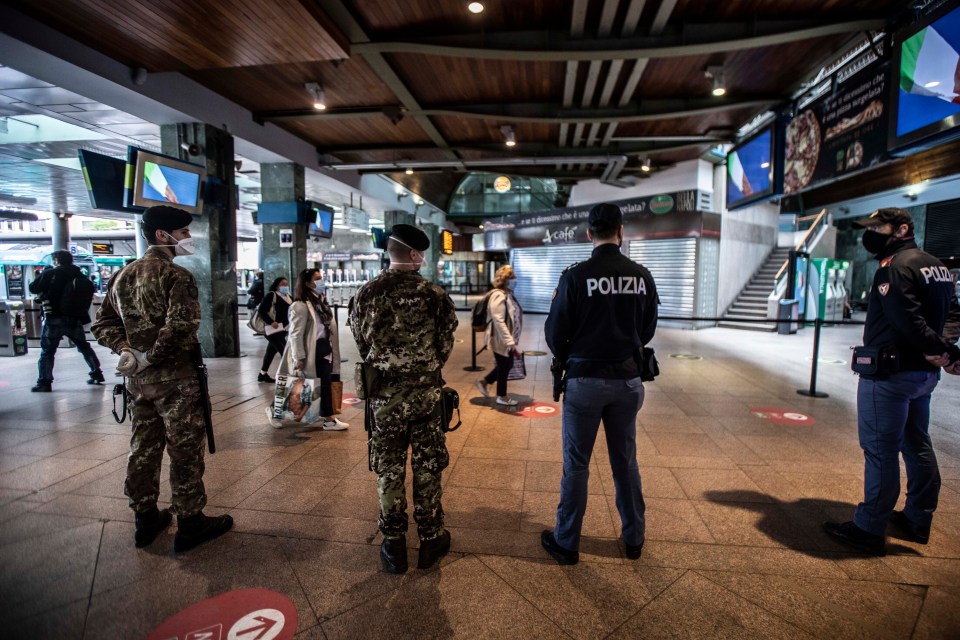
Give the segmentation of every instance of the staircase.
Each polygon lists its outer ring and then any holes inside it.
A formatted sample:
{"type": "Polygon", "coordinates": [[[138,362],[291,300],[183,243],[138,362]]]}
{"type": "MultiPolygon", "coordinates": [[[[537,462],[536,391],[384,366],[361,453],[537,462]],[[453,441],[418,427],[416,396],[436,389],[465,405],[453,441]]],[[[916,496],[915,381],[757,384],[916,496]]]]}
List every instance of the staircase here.
{"type": "MultiPolygon", "coordinates": [[[[725,319],[760,320],[767,318],[767,298],[773,290],[775,285],[775,276],[788,257],[790,248],[775,248],[738,296],[736,300],[723,316],[725,319]]],[[[772,332],[776,330],[777,325],[773,323],[752,322],[725,322],[721,321],[718,326],[729,328],[772,332]]]]}

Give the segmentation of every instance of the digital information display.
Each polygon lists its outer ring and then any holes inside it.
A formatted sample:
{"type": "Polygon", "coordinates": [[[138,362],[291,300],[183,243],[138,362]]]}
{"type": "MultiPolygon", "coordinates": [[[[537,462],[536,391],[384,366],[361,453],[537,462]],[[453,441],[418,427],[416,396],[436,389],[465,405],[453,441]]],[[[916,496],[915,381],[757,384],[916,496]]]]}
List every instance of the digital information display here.
{"type": "Polygon", "coordinates": [[[772,182],[773,172],[771,159],[772,151],[772,129],[768,128],[760,134],[731,151],[727,157],[727,204],[730,206],[756,200],[772,192],[772,182]]]}
{"type": "Polygon", "coordinates": [[[144,164],[142,195],[144,199],[193,207],[197,206],[200,180],[200,175],[196,173],[158,164],[147,160],[144,164]]]}

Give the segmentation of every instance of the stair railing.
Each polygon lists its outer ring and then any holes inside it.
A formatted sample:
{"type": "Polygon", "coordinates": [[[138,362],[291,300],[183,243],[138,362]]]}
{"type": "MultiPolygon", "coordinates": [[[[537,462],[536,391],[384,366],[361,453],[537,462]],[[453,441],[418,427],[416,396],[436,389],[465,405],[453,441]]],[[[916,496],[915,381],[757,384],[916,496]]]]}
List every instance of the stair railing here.
{"type": "Polygon", "coordinates": [[[832,222],[832,216],[824,209],[814,216],[808,216],[798,219],[797,223],[813,219],[812,223],[796,247],[792,248],[787,259],[780,268],[774,278],[774,287],[768,298],[768,317],[773,318],[777,317],[779,301],[785,297],[793,297],[795,289],[796,277],[796,259],[798,255],[809,256],[810,251],[816,246],[832,222]]]}

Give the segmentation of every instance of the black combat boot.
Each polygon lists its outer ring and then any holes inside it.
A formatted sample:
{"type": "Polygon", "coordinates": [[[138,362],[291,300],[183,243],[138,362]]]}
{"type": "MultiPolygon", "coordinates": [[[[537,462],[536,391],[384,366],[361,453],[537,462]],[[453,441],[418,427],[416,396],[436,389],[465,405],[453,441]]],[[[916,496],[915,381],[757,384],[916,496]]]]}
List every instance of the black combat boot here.
{"type": "Polygon", "coordinates": [[[841,523],[827,522],[823,526],[826,533],[843,543],[853,547],[865,553],[876,556],[884,556],[886,553],[885,540],[884,536],[872,534],[860,528],[853,521],[841,523]]]}
{"type": "Polygon", "coordinates": [[[398,538],[385,538],[381,545],[380,554],[384,572],[395,574],[402,574],[406,572],[408,568],[407,551],[405,535],[398,538]]]}
{"type": "Polygon", "coordinates": [[[98,370],[90,372],[87,384],[92,385],[98,385],[104,383],[105,379],[102,371],[98,369],[98,370]]]}
{"type": "Polygon", "coordinates": [[[172,515],[168,509],[160,511],[155,507],[150,511],[135,514],[135,547],[142,548],[152,543],[158,535],[170,525],[172,521],[172,515]]]}
{"type": "Polygon", "coordinates": [[[928,544],[930,535],[930,526],[921,526],[914,523],[907,517],[903,511],[894,511],[889,521],[892,526],[900,531],[904,538],[913,542],[920,544],[928,544]]]}
{"type": "Polygon", "coordinates": [[[52,384],[48,382],[38,381],[35,386],[31,388],[31,392],[52,392],[52,384]]]}
{"type": "Polygon", "coordinates": [[[187,551],[201,544],[216,538],[230,530],[234,522],[230,515],[224,515],[212,517],[206,516],[201,512],[189,517],[178,517],[178,530],[174,539],[174,551],[179,552],[187,551]]]}
{"type": "Polygon", "coordinates": [[[418,559],[418,568],[423,569],[428,569],[434,565],[437,561],[449,552],[451,540],[451,536],[449,531],[444,530],[441,535],[433,539],[425,541],[421,541],[418,559]]]}

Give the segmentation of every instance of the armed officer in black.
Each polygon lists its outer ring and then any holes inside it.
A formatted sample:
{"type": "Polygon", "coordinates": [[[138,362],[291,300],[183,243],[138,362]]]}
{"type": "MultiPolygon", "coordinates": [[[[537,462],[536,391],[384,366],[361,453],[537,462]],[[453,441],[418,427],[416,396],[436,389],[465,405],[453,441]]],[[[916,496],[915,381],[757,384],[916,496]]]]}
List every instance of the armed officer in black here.
{"type": "Polygon", "coordinates": [[[914,222],[906,210],[887,207],[853,223],[855,227],[864,228],[863,246],[879,260],[870,295],[863,339],[865,347],[876,347],[882,354],[877,374],[861,374],[857,395],[859,440],[865,457],[864,501],[858,505],[852,522],[824,524],[827,533],[845,543],[873,555],[885,555],[885,530],[890,522],[908,539],[926,545],[941,483],[937,461],[928,431],[931,395],[940,378],[940,366],[950,373],[960,374],[960,350],[955,343],[960,333],[960,312],[950,271],[937,259],[919,249],[914,240],[914,222]],[[906,466],[907,490],[904,511],[893,511],[900,493],[900,453],[906,466]]]}
{"type": "Polygon", "coordinates": [[[645,397],[641,376],[641,348],[653,338],[657,323],[658,296],[651,273],[622,254],[623,218],[618,206],[601,203],[590,210],[588,236],[595,245],[590,259],[566,270],[561,276],[545,327],[546,341],[554,355],[566,365],[568,381],[563,403],[563,474],[555,529],[542,532],[541,544],[560,565],[577,563],[582,522],[586,508],[589,464],[599,426],[603,422],[616,491],[616,502],[622,522],[622,535],[628,558],[639,559],[644,541],[644,503],[636,454],[636,418],[645,397]]]}

